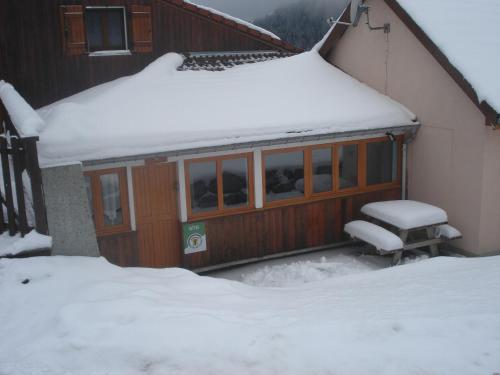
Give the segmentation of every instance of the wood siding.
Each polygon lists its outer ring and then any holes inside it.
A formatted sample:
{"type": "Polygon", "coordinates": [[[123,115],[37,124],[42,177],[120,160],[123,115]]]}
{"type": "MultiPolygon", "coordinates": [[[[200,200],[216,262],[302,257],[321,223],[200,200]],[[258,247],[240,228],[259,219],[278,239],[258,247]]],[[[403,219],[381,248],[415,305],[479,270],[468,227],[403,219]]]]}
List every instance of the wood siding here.
{"type": "Polygon", "coordinates": [[[162,164],[149,164],[144,167],[133,167],[133,179],[135,198],[135,206],[139,252],[139,265],[146,267],[164,267],[179,266],[181,262],[181,230],[178,218],[177,191],[177,169],[175,163],[166,163],[162,164]]]}
{"type": "Polygon", "coordinates": [[[98,237],[98,244],[101,256],[105,257],[110,262],[119,266],[126,267],[136,267],[141,265],[139,259],[139,249],[137,239],[137,232],[126,232],[123,233],[98,237]]]}
{"type": "Polygon", "coordinates": [[[104,2],[100,0],[2,0],[0,4],[0,79],[10,82],[31,105],[37,108],[96,85],[127,75],[136,73],[158,57],[168,52],[225,51],[258,50],[280,49],[270,43],[235,28],[209,19],[161,0],[108,0],[104,2]],[[153,53],[133,53],[128,56],[109,56],[91,57],[87,55],[77,56],[67,56],[64,52],[64,45],[71,41],[63,41],[61,29],[62,18],[60,12],[60,5],[123,5],[127,6],[129,41],[132,41],[130,5],[148,4],[152,6],[153,53]]]}
{"type": "Polygon", "coordinates": [[[331,244],[349,239],[343,232],[344,224],[362,216],[360,210],[363,205],[370,202],[397,199],[401,199],[401,192],[399,188],[382,191],[372,192],[343,198],[329,199],[315,202],[263,210],[250,213],[205,220],[207,233],[207,240],[208,252],[199,253],[183,256],[183,267],[190,269],[194,269],[239,260],[264,256],[283,252],[331,244]]]}

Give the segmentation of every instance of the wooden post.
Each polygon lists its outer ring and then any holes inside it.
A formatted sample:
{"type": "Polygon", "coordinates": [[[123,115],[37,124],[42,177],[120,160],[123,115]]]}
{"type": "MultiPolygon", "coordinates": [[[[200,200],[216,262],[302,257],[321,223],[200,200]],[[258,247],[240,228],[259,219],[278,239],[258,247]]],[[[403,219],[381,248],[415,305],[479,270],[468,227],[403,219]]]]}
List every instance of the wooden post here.
{"type": "Polygon", "coordinates": [[[7,208],[8,226],[10,236],[14,236],[16,232],[15,213],[13,202],[12,188],[11,183],[10,171],[9,158],[8,153],[7,140],[4,136],[0,136],[0,146],[1,160],[3,172],[4,185],[5,199],[5,204],[7,208]]]}
{"type": "Polygon", "coordinates": [[[24,186],[22,177],[23,169],[23,163],[22,159],[23,151],[21,148],[21,143],[17,137],[11,137],[11,143],[13,163],[14,175],[15,186],[17,199],[18,215],[18,219],[19,229],[22,236],[26,235],[29,231],[26,214],[25,196],[24,191],[24,186]]]}
{"type": "Polygon", "coordinates": [[[25,151],[26,161],[26,168],[31,180],[32,194],[36,225],[35,226],[37,232],[41,234],[48,235],[48,226],[44,199],[42,178],[38,160],[37,147],[36,145],[37,137],[23,139],[23,143],[25,151]]]}

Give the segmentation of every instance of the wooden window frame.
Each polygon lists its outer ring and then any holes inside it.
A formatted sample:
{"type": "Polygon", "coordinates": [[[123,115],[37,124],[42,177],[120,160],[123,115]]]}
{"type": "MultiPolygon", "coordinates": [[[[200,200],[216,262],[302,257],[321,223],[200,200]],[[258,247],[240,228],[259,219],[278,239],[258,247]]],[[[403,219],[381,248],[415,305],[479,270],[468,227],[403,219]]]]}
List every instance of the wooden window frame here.
{"type": "Polygon", "coordinates": [[[263,203],[265,208],[276,207],[286,205],[291,205],[297,203],[301,203],[309,200],[308,197],[311,197],[312,188],[311,173],[312,165],[310,147],[304,146],[299,147],[294,147],[281,149],[265,150],[262,151],[262,189],[263,203]],[[271,201],[271,202],[267,200],[266,181],[266,157],[274,154],[300,152],[299,151],[303,152],[304,182],[304,195],[300,197],[271,201]]]}
{"type": "Polygon", "coordinates": [[[230,155],[218,156],[184,160],[185,181],[187,210],[189,221],[231,215],[248,212],[255,210],[255,193],[253,153],[245,153],[230,155]],[[211,162],[215,160],[216,166],[217,190],[217,208],[211,211],[197,213],[193,213],[192,209],[191,198],[190,171],[190,165],[193,164],[207,162],[211,162]],[[224,207],[222,163],[225,160],[233,160],[236,159],[247,159],[247,169],[248,201],[248,205],[243,207],[238,207],[232,208],[224,207]]]}
{"type": "Polygon", "coordinates": [[[267,150],[262,151],[262,188],[263,204],[264,208],[271,208],[296,204],[305,203],[317,200],[328,199],[356,194],[401,187],[402,174],[402,155],[403,135],[395,136],[398,145],[397,150],[398,154],[397,179],[392,182],[368,186],[366,180],[367,167],[366,162],[367,144],[377,142],[391,141],[386,137],[381,137],[322,144],[296,147],[267,150]],[[267,201],[266,184],[266,157],[273,154],[282,153],[296,152],[302,150],[304,157],[304,194],[302,197],[272,201],[267,201]],[[332,148],[332,175],[333,181],[332,190],[327,192],[314,193],[313,189],[312,150],[330,148],[332,148]],[[354,144],[358,146],[358,184],[356,187],[340,189],[339,166],[339,151],[340,147],[354,144]]]}
{"type": "Polygon", "coordinates": [[[395,141],[393,141],[397,143],[397,176],[396,180],[386,183],[370,185],[367,184],[367,165],[366,161],[367,155],[367,146],[369,143],[386,142],[391,142],[387,137],[383,137],[368,139],[363,142],[363,151],[362,153],[364,169],[363,170],[363,179],[362,181],[364,189],[368,191],[385,189],[386,188],[390,188],[394,186],[400,186],[402,177],[402,154],[403,136],[396,136],[395,141]]]}
{"type": "MultiPolygon", "coordinates": [[[[101,55],[121,53],[130,53],[128,37],[127,9],[124,5],[114,6],[99,6],[101,5],[93,6],[90,5],[85,7],[85,34],[87,41],[87,51],[90,56],[95,55],[101,55]],[[94,51],[90,51],[90,47],[88,39],[88,34],[89,30],[87,22],[87,15],[88,11],[97,10],[114,10],[118,9],[122,11],[123,17],[123,27],[124,49],[102,49],[94,51]]],[[[101,25],[103,34],[103,45],[109,37],[109,33],[106,25],[101,25]]],[[[106,19],[107,21],[107,14],[106,19]]]]}
{"type": "Polygon", "coordinates": [[[84,175],[90,178],[93,209],[94,215],[94,223],[97,236],[103,236],[127,232],[131,232],[129,201],[129,197],[127,177],[127,170],[125,166],[121,168],[116,168],[99,170],[84,172],[84,175]],[[104,216],[102,196],[102,190],[100,180],[100,176],[109,174],[118,174],[120,189],[120,196],[123,220],[123,224],[112,226],[106,226],[104,223],[104,216]]]}

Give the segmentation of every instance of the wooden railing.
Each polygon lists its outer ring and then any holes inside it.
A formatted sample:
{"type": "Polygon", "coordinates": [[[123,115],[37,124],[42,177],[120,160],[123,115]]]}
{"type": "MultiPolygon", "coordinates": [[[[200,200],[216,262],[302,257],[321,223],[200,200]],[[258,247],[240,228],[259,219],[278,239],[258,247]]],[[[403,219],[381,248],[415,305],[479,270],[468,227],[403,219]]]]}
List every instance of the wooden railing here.
{"type": "Polygon", "coordinates": [[[38,161],[37,146],[38,137],[21,137],[11,120],[2,102],[0,100],[0,143],[1,173],[3,181],[0,197],[0,233],[8,232],[12,237],[18,233],[23,236],[33,229],[42,234],[48,234],[48,229],[41,173],[38,161]],[[28,216],[28,212],[34,214],[28,216]],[[27,195],[30,199],[26,199],[27,195]]]}

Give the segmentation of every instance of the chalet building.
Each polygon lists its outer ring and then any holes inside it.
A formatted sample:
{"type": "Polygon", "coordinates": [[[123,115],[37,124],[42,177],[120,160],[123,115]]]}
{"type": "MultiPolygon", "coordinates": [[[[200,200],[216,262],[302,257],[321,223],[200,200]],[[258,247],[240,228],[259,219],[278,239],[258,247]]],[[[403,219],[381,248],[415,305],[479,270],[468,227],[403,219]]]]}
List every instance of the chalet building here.
{"type": "MultiPolygon", "coordinates": [[[[499,2],[493,0],[472,6],[469,1],[442,0],[438,1],[386,0],[365,0],[364,5],[368,6],[368,12],[364,12],[357,26],[335,25],[320,52],[329,62],[373,88],[403,104],[417,115],[421,126],[417,137],[409,146],[408,173],[408,198],[428,202],[443,208],[463,234],[463,239],[457,243],[457,247],[468,254],[500,253],[500,166],[500,133],[497,129],[500,125],[500,77],[498,73],[500,24],[497,19],[500,14],[499,2]]],[[[342,15],[341,21],[350,21],[350,7],[342,15]]]]}
{"type": "MultiPolygon", "coordinates": [[[[360,22],[349,26],[349,7],[322,42],[311,51],[283,58],[283,50],[236,53],[221,52],[169,53],[155,59],[140,72],[93,87],[34,111],[9,83],[0,82],[1,112],[15,140],[29,138],[32,151],[37,139],[38,157],[41,168],[46,215],[35,214],[36,227],[45,216],[49,233],[53,238],[53,255],[101,255],[117,265],[153,267],[179,266],[199,270],[290,253],[327,248],[351,239],[343,231],[345,223],[361,217],[360,208],[368,202],[411,198],[443,207],[464,236],[456,250],[478,255],[499,252],[500,207],[497,199],[500,174],[496,161],[500,155],[499,108],[497,77],[488,47],[479,43],[495,33],[498,23],[487,23],[488,31],[461,22],[471,10],[460,1],[442,0],[439,4],[453,3],[454,15],[446,29],[435,30],[427,17],[446,12],[440,8],[434,13],[425,6],[431,2],[404,0],[368,0],[355,10],[360,22]],[[484,67],[480,75],[462,55],[451,35],[458,35],[474,47],[484,67]]],[[[33,198],[35,205],[41,197],[40,188],[33,198]]],[[[0,149],[5,150],[5,142],[0,137],[0,149]]],[[[14,207],[7,210],[14,218],[14,207]]]]}
{"type": "Polygon", "coordinates": [[[216,11],[179,0],[111,0],[107,1],[93,0],[46,0],[42,1],[22,0],[5,0],[0,2],[0,78],[13,84],[19,92],[33,107],[37,108],[102,83],[124,76],[136,73],[167,52],[260,51],[297,52],[296,48],[263,29],[216,11]]]}
{"type": "MultiPolygon", "coordinates": [[[[0,95],[14,123],[30,132],[31,124],[37,124],[39,160],[41,164],[49,232],[53,239],[52,254],[102,256],[119,265],[155,267],[180,266],[197,270],[296,251],[318,249],[349,240],[343,231],[344,224],[360,215],[360,207],[368,202],[402,198],[406,143],[413,138],[419,126],[414,114],[398,103],[359,82],[327,63],[315,50],[290,57],[230,68],[220,64],[213,68],[214,57],[201,56],[186,58],[177,54],[168,54],[158,59],[138,74],[118,79],[31,112],[15,103],[22,100],[8,83],[0,85],[0,95]]],[[[224,59],[230,66],[237,65],[238,57],[224,59]]]]}

